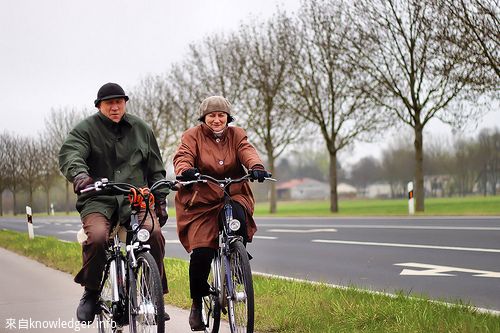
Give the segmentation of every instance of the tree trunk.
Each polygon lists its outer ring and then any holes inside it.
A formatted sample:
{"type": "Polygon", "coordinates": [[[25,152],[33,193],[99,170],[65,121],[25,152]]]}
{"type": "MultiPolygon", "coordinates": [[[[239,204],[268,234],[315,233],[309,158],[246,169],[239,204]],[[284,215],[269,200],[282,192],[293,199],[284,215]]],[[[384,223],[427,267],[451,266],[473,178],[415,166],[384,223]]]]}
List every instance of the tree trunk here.
{"type": "Polygon", "coordinates": [[[425,194],[424,189],[424,181],[423,158],[423,126],[417,124],[414,129],[415,133],[415,139],[414,143],[415,149],[415,160],[416,164],[415,171],[415,180],[416,184],[415,189],[415,196],[416,206],[415,208],[417,212],[424,212],[424,198],[425,194]]]}
{"type": "Polygon", "coordinates": [[[332,153],[331,152],[329,153],[330,157],[329,173],[330,183],[330,211],[334,213],[338,212],[338,204],[337,181],[337,163],[336,152],[332,153]]]}
{"type": "MultiPolygon", "coordinates": [[[[274,182],[270,182],[270,207],[269,212],[274,215],[277,211],[277,200],[276,183],[274,182]]],[[[269,170],[274,176],[275,172],[275,160],[273,155],[269,153],[267,154],[268,158],[269,170]]]]}
{"type": "Polygon", "coordinates": [[[33,190],[32,186],[29,186],[29,190],[28,205],[29,206],[33,208],[33,190]]]}
{"type": "Polygon", "coordinates": [[[17,214],[16,208],[17,204],[16,190],[14,190],[16,189],[12,190],[13,196],[13,215],[16,216],[17,214]]]}
{"type": "Polygon", "coordinates": [[[66,215],[69,215],[70,209],[69,205],[70,195],[70,182],[68,181],[66,181],[66,215]]]}
{"type": "Polygon", "coordinates": [[[46,190],[46,204],[47,214],[50,215],[50,185],[47,185],[46,190]]]}

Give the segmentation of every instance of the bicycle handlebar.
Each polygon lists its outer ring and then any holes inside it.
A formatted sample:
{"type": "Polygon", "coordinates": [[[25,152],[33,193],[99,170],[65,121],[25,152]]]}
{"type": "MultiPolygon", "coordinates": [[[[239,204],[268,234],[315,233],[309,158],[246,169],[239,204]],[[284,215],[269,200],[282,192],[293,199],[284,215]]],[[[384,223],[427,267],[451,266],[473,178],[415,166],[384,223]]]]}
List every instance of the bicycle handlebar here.
{"type": "MultiPolygon", "coordinates": [[[[202,174],[198,174],[198,179],[190,180],[182,180],[185,178],[181,175],[176,176],[177,183],[184,186],[196,183],[206,183],[209,181],[217,184],[224,187],[231,184],[235,183],[239,183],[247,180],[251,180],[253,178],[249,173],[240,178],[235,179],[227,178],[220,180],[217,179],[208,175],[202,174]]],[[[270,177],[266,177],[265,180],[270,181],[276,182],[276,179],[270,177]]]]}
{"type": "MultiPolygon", "coordinates": [[[[94,185],[91,185],[80,191],[76,194],[81,194],[91,192],[97,192],[106,189],[112,189],[122,194],[129,194],[131,189],[140,190],[137,186],[131,184],[120,182],[116,182],[110,181],[106,178],[102,178],[102,179],[95,182],[94,185]]],[[[162,186],[167,186],[169,189],[174,190],[175,182],[166,180],[159,180],[154,183],[150,188],[150,192],[151,192],[162,186]]]]}

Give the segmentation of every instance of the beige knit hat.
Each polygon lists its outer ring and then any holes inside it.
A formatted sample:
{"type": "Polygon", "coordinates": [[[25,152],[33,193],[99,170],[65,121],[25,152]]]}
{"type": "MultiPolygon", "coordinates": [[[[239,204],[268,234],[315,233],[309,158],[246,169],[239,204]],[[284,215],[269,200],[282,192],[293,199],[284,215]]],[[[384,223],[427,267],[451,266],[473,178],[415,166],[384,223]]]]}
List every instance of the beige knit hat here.
{"type": "Polygon", "coordinates": [[[227,99],[222,96],[210,96],[202,101],[199,108],[199,112],[200,116],[198,120],[203,122],[206,115],[212,112],[223,112],[227,113],[228,117],[228,123],[234,120],[231,114],[232,108],[230,103],[227,99]]]}

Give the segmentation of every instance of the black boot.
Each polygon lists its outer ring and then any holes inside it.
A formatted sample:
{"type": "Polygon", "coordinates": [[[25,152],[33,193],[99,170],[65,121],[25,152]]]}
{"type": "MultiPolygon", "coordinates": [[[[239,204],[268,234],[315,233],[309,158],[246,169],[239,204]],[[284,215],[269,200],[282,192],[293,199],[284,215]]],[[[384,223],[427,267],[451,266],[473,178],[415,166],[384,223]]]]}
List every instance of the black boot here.
{"type": "Polygon", "coordinates": [[[189,323],[192,331],[203,331],[205,330],[205,326],[202,319],[202,309],[201,298],[196,298],[198,299],[193,299],[192,305],[189,317],[189,323]]]}
{"type": "Polygon", "coordinates": [[[99,296],[98,290],[93,290],[85,288],[85,290],[78,306],[76,316],[77,314],[77,318],[80,322],[84,322],[88,324],[92,323],[94,319],[96,312],[97,308],[97,304],[99,296]]]}

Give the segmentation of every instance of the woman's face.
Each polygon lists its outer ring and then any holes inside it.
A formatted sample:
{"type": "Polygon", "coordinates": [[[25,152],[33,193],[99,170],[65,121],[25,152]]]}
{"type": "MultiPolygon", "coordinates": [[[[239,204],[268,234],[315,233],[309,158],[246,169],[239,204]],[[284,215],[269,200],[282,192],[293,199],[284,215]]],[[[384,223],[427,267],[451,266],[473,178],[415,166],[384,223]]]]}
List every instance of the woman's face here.
{"type": "Polygon", "coordinates": [[[223,130],[226,127],[228,119],[227,113],[223,112],[210,112],[212,113],[208,113],[205,117],[205,123],[215,132],[219,132],[223,130]]]}

